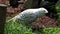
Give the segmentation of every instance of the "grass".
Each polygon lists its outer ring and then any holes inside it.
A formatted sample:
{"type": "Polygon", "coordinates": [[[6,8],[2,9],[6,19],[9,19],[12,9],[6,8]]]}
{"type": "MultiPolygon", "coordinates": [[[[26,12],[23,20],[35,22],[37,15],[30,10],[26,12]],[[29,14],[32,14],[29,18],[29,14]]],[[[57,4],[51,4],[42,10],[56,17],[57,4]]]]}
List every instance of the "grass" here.
{"type": "MultiPolygon", "coordinates": [[[[37,33],[39,32],[32,32],[32,29],[31,28],[27,29],[29,28],[25,28],[27,27],[23,25],[18,21],[14,21],[16,22],[12,21],[10,22],[6,22],[5,25],[4,34],[39,34],[37,33]]],[[[60,28],[44,28],[42,31],[42,32],[38,33],[40,34],[40,33],[43,34],[60,34],[60,28]]]]}
{"type": "Polygon", "coordinates": [[[26,27],[21,24],[20,24],[16,21],[14,22],[6,22],[4,32],[4,34],[32,34],[32,33],[31,29],[26,28],[26,27]]]}
{"type": "Polygon", "coordinates": [[[43,31],[44,33],[42,34],[60,34],[60,28],[44,28],[43,31]]]}

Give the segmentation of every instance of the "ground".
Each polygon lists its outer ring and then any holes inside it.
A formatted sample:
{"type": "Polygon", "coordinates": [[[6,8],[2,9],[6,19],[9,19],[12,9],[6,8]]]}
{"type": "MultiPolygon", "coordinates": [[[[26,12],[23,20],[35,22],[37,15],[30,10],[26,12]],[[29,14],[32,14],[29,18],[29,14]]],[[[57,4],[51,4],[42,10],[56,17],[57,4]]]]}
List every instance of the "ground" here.
{"type": "Polygon", "coordinates": [[[57,23],[58,25],[58,20],[52,19],[50,17],[46,16],[41,16],[41,17],[36,20],[37,21],[32,22],[33,25],[36,25],[40,27],[58,27],[57,23]]]}

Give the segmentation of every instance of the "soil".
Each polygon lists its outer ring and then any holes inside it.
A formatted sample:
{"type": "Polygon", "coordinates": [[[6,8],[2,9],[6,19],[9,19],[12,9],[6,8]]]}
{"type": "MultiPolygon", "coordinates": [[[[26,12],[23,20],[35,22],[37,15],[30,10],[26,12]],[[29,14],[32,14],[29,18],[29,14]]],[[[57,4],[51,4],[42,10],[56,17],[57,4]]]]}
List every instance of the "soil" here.
{"type": "Polygon", "coordinates": [[[50,17],[46,16],[42,16],[38,18],[37,19],[37,20],[33,22],[32,21],[32,25],[34,25],[40,27],[59,27],[58,20],[52,19],[50,17]]]}

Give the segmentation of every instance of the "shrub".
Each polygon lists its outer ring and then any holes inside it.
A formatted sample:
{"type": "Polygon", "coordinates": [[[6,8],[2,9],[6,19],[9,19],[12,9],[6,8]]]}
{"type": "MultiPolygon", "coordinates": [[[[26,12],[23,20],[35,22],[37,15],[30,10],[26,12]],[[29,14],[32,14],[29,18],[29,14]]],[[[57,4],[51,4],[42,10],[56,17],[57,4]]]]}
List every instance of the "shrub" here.
{"type": "Polygon", "coordinates": [[[60,28],[44,28],[43,30],[43,34],[60,34],[60,28]]]}
{"type": "Polygon", "coordinates": [[[32,33],[31,29],[26,28],[26,26],[25,26],[20,23],[17,22],[19,21],[14,21],[16,22],[12,21],[10,22],[6,22],[5,25],[4,34],[32,34],[32,33]]]}

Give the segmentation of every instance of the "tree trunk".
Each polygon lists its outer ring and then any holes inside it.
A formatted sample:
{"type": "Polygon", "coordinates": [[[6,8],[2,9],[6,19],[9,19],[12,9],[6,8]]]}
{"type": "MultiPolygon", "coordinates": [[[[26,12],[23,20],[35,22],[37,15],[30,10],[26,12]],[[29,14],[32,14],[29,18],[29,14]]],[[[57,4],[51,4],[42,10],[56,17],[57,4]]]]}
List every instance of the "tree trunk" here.
{"type": "Polygon", "coordinates": [[[6,5],[0,4],[0,34],[4,34],[4,26],[6,18],[6,5]]]}

